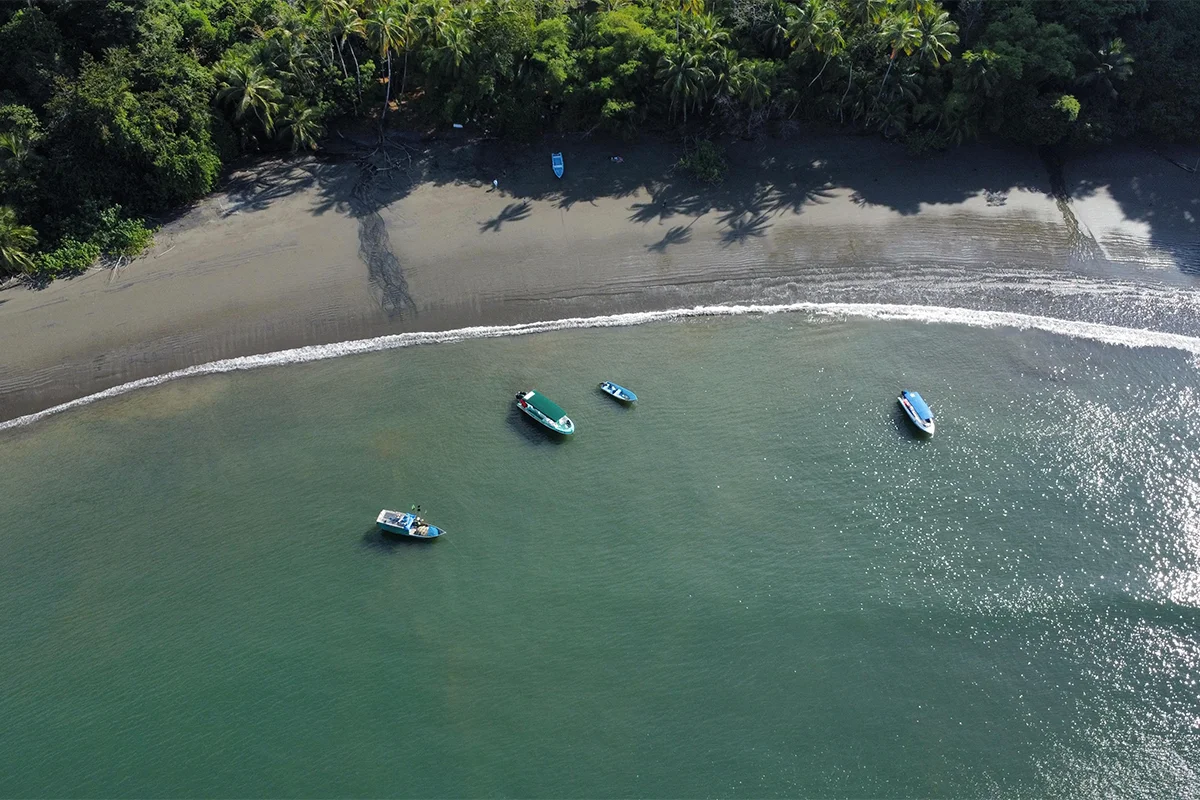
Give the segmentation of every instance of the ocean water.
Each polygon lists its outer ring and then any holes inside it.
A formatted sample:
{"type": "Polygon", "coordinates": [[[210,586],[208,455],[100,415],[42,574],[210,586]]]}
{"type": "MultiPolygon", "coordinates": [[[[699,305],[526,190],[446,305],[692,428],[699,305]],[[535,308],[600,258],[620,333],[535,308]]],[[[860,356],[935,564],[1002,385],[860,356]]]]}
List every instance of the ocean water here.
{"type": "Polygon", "coordinates": [[[1187,329],[1166,337],[1014,319],[924,322],[892,313],[840,317],[808,310],[476,339],[170,381],[0,432],[0,796],[708,796],[1185,797],[1200,787],[1200,346],[1187,329]],[[372,530],[378,509],[413,504],[450,534],[434,542],[391,541],[372,530]],[[513,393],[535,387],[569,410],[579,433],[561,440],[513,410],[513,393]],[[919,389],[939,416],[937,437],[917,439],[894,403],[902,387],[919,389]],[[596,390],[605,377],[634,388],[642,402],[624,409],[596,390]]]}

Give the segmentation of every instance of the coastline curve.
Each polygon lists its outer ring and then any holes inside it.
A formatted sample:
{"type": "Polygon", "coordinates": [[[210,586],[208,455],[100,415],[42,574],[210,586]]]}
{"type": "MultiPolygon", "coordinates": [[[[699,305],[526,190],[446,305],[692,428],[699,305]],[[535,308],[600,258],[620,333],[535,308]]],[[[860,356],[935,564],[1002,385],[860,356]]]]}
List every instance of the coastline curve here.
{"type": "Polygon", "coordinates": [[[578,329],[622,327],[693,318],[805,313],[815,317],[865,319],[966,325],[970,327],[1034,330],[1132,348],[1158,348],[1178,350],[1191,355],[1200,363],[1200,337],[1004,311],[986,311],[960,307],[874,303],[855,303],[802,301],[782,304],[708,305],[657,311],[634,312],[494,326],[476,326],[436,332],[409,332],[321,345],[312,345],[261,354],[222,359],[132,381],[5,421],[0,422],[0,431],[26,426],[59,413],[144,388],[149,388],[182,378],[310,362],[408,347],[578,329]]]}

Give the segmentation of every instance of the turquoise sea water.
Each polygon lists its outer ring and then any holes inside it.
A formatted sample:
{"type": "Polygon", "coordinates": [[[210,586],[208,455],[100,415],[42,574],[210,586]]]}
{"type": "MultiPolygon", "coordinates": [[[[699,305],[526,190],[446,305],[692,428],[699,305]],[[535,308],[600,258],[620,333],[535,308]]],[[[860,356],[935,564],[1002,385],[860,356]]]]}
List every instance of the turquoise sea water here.
{"type": "Polygon", "coordinates": [[[179,380],[0,433],[0,721],[0,795],[7,796],[1009,796],[1188,796],[1200,782],[1200,381],[1194,355],[1166,349],[1131,349],[1034,331],[788,315],[560,332],[412,348],[309,364],[179,380]],[[372,530],[377,510],[416,502],[450,535],[436,542],[388,541],[372,530]],[[537,387],[569,411],[579,431],[559,440],[512,409],[514,391],[537,387]],[[901,387],[919,388],[940,418],[934,440],[916,439],[894,403],[901,387]],[[643,399],[623,409],[595,388],[604,377],[626,384],[643,399]]]}

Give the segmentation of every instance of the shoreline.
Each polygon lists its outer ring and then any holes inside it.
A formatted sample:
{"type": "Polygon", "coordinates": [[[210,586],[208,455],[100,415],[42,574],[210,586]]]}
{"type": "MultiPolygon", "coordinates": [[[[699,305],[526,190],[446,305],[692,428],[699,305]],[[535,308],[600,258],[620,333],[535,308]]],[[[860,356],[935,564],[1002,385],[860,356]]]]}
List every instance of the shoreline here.
{"type": "Polygon", "coordinates": [[[9,345],[0,372],[0,420],[9,420],[134,381],[225,359],[390,335],[733,303],[920,301],[921,293],[904,285],[908,275],[930,284],[960,274],[966,282],[996,270],[1024,270],[1200,288],[1200,236],[1194,227],[1200,183],[1161,157],[1126,147],[1088,155],[1065,165],[1070,200],[1055,199],[1046,169],[1032,152],[980,145],[917,160],[875,139],[840,134],[732,145],[726,183],[707,188],[673,172],[674,147],[657,141],[631,146],[560,138],[519,149],[497,143],[451,139],[418,145],[409,175],[387,174],[368,184],[352,159],[326,158],[261,162],[231,174],[222,189],[163,227],[151,252],[116,272],[97,271],[38,290],[21,287],[0,291],[0,340],[9,345]],[[549,152],[563,150],[568,171],[561,182],[550,171],[549,152]]]}
{"type": "Polygon", "coordinates": [[[125,383],[10,419],[0,420],[0,432],[32,424],[48,417],[98,401],[185,378],[308,363],[347,356],[377,353],[395,349],[572,330],[632,327],[646,324],[690,319],[802,313],[831,318],[853,317],[874,320],[956,324],[982,328],[1011,328],[1017,330],[1036,330],[1124,347],[1173,349],[1200,358],[1200,337],[1007,312],[909,305],[816,303],[800,302],[781,305],[722,305],[558,319],[524,323],[452,329],[438,332],[414,332],[302,347],[199,364],[125,383]]]}

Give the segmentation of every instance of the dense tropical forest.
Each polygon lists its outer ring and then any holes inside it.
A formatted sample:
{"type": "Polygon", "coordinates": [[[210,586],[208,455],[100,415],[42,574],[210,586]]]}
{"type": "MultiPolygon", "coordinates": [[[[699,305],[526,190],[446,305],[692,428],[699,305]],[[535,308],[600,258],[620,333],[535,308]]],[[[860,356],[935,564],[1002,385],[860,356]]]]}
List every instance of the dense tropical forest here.
{"type": "Polygon", "coordinates": [[[145,220],[198,198],[213,189],[224,164],[246,153],[314,149],[333,120],[357,118],[382,133],[388,126],[435,126],[458,122],[519,141],[549,130],[633,136],[637,131],[722,132],[752,136],[801,121],[829,123],[902,141],[914,152],[947,148],[983,135],[1031,145],[1081,145],[1127,138],[1198,141],[1200,117],[1200,3],[1143,0],[589,0],[31,0],[0,7],[0,278],[20,272],[43,280],[143,250],[153,234],[145,220]]]}

